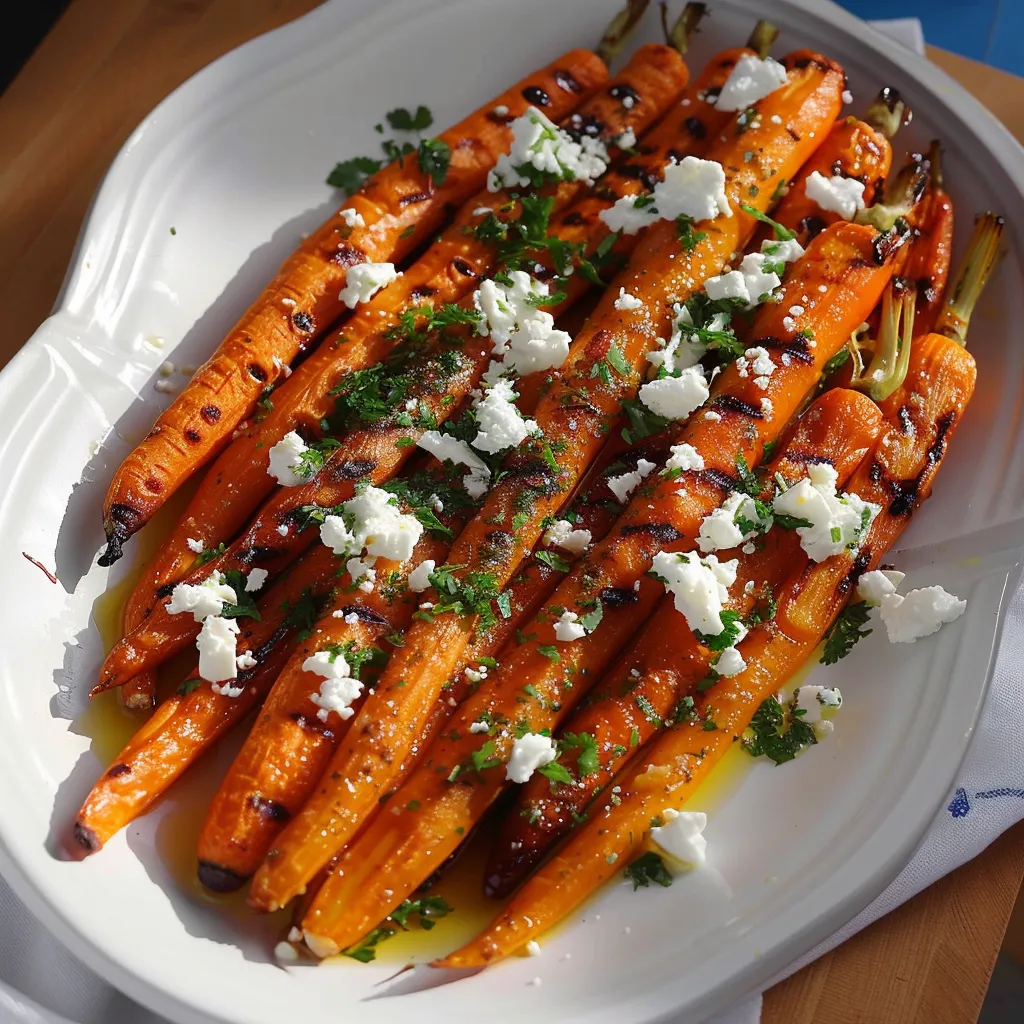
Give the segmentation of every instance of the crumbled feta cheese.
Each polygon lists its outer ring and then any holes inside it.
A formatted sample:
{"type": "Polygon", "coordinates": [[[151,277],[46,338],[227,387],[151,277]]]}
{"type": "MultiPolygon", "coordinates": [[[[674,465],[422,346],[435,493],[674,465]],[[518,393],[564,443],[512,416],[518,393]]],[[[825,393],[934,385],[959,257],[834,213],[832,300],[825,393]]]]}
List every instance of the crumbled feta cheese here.
{"type": "Polygon", "coordinates": [[[842,695],[838,688],[828,688],[818,685],[802,685],[794,692],[792,704],[795,710],[804,712],[800,717],[803,722],[810,725],[814,725],[834,715],[842,705],[842,695]]]}
{"type": "Polygon", "coordinates": [[[358,304],[367,302],[379,291],[399,276],[392,263],[372,263],[368,262],[354,265],[348,269],[345,286],[339,294],[339,301],[350,308],[355,308],[358,304]]]}
{"type": "Polygon", "coordinates": [[[772,261],[782,261],[789,263],[799,260],[806,253],[803,247],[795,238],[787,240],[766,239],[762,242],[761,253],[770,257],[772,261]]]}
{"type": "Polygon", "coordinates": [[[449,461],[457,465],[465,465],[470,471],[464,479],[467,494],[474,499],[481,497],[487,490],[490,480],[490,471],[482,459],[463,441],[435,430],[428,430],[423,433],[417,442],[417,446],[427,451],[440,461],[449,461]]]}
{"type": "Polygon", "coordinates": [[[720,653],[713,666],[716,673],[720,676],[728,678],[734,677],[746,669],[747,664],[737,648],[733,646],[726,649],[720,653]]]}
{"type": "Polygon", "coordinates": [[[251,650],[247,650],[236,657],[236,665],[239,670],[245,671],[255,667],[259,663],[253,655],[251,650]]]}
{"type": "Polygon", "coordinates": [[[548,527],[543,536],[542,541],[547,546],[558,547],[575,555],[580,555],[592,541],[592,532],[585,529],[574,529],[573,524],[565,520],[558,520],[548,527]]]}
{"type": "Polygon", "coordinates": [[[841,97],[843,104],[848,105],[853,103],[854,99],[852,94],[850,90],[846,88],[843,92],[841,97]]]}
{"type": "Polygon", "coordinates": [[[628,235],[635,235],[661,218],[656,206],[648,205],[639,207],[635,205],[636,196],[625,196],[620,198],[610,207],[601,211],[600,218],[604,222],[611,232],[618,232],[628,235]]]}
{"type": "Polygon", "coordinates": [[[215,571],[199,585],[180,583],[175,586],[165,607],[168,614],[191,612],[196,622],[203,622],[207,617],[220,615],[225,604],[237,605],[237,596],[233,588],[226,584],[224,574],[215,571]]]}
{"type": "Polygon", "coordinates": [[[253,568],[246,577],[245,592],[258,592],[264,585],[269,575],[269,571],[261,568],[253,568]]]}
{"type": "Polygon", "coordinates": [[[508,274],[510,283],[504,284],[492,279],[485,279],[473,294],[474,307],[483,315],[476,325],[477,334],[490,337],[495,343],[495,353],[500,355],[504,352],[512,333],[519,323],[545,315],[535,304],[529,301],[532,297],[547,296],[549,292],[546,284],[533,279],[525,271],[515,270],[508,274]]]}
{"type": "Polygon", "coordinates": [[[347,720],[355,713],[351,705],[360,695],[363,688],[361,681],[352,677],[350,667],[344,654],[324,650],[316,652],[305,659],[302,665],[303,670],[320,676],[324,679],[320,684],[319,691],[311,694],[309,700],[320,709],[316,714],[319,719],[326,722],[331,712],[336,712],[342,720],[347,720]]]}
{"type": "Polygon", "coordinates": [[[239,626],[234,619],[226,619],[218,615],[209,615],[203,621],[203,625],[196,642],[199,655],[199,676],[213,684],[237,678],[236,645],[239,626]]]}
{"type": "Polygon", "coordinates": [[[669,856],[669,866],[677,874],[682,870],[699,867],[705,863],[707,842],[702,833],[706,827],[707,821],[706,813],[701,812],[685,811],[679,812],[673,809],[666,809],[661,816],[666,825],[651,827],[651,840],[669,856]]]}
{"type": "Polygon", "coordinates": [[[864,209],[864,198],[865,186],[863,182],[837,175],[827,178],[818,171],[813,171],[808,177],[805,187],[807,198],[817,203],[821,209],[836,213],[845,220],[851,220],[859,210],[864,209]]]}
{"type": "Polygon", "coordinates": [[[770,517],[765,519],[759,515],[753,498],[740,492],[732,492],[721,506],[715,509],[702,520],[697,539],[698,546],[704,554],[737,546],[754,536],[770,529],[773,521],[770,517]],[[744,532],[737,523],[738,518],[757,525],[755,529],[744,532]]]}
{"type": "Polygon", "coordinates": [[[704,413],[704,419],[708,421],[715,422],[721,421],[721,415],[717,412],[713,410],[710,410],[704,413]]]}
{"type": "Polygon", "coordinates": [[[884,597],[891,594],[895,594],[900,584],[905,577],[904,573],[893,570],[873,570],[862,575],[859,581],[857,593],[858,597],[872,607],[880,605],[884,597]]]}
{"type": "Polygon", "coordinates": [[[672,420],[681,420],[687,418],[709,398],[710,394],[707,380],[702,366],[698,364],[679,371],[679,376],[668,376],[657,378],[644,384],[639,391],[640,402],[656,414],[672,420]]]}
{"type": "Polygon", "coordinates": [[[702,558],[695,552],[676,553],[658,552],[653,559],[652,570],[664,583],[666,591],[673,595],[675,609],[683,615],[692,631],[718,636],[726,628],[721,618],[724,603],[728,597],[728,587],[735,582],[738,560],[734,559],[721,564],[714,554],[702,558]]]}
{"type": "Polygon", "coordinates": [[[609,154],[598,140],[585,136],[578,141],[554,124],[538,109],[530,106],[524,114],[511,122],[512,139],[509,152],[501,155],[488,175],[487,187],[492,193],[507,188],[525,188],[532,185],[531,177],[523,173],[529,166],[557,180],[581,181],[588,184],[605,172],[609,154]]]}
{"type": "Polygon", "coordinates": [[[321,541],[339,555],[350,555],[364,550],[371,558],[380,557],[400,562],[408,560],[423,531],[423,527],[413,515],[401,512],[390,493],[371,485],[342,505],[344,516],[327,515],[320,529],[321,541]]]}
{"type": "Polygon", "coordinates": [[[833,467],[823,462],[808,466],[809,476],[802,479],[774,499],[773,508],[775,512],[806,520],[811,526],[797,528],[802,548],[813,561],[819,562],[842,551],[858,547],[871,522],[880,510],[879,506],[865,502],[856,495],[839,496],[836,491],[837,473],[833,467]]]}
{"type": "Polygon", "coordinates": [[[725,112],[732,112],[744,110],[774,92],[787,82],[787,73],[784,65],[770,57],[761,58],[752,54],[746,54],[739,59],[723,86],[715,104],[716,109],[725,112]]]}
{"type": "Polygon", "coordinates": [[[509,761],[506,766],[506,780],[518,783],[526,783],[537,769],[546,765],[555,759],[557,752],[554,742],[550,736],[532,733],[527,733],[514,741],[509,761]]]}
{"type": "Polygon", "coordinates": [[[743,274],[737,270],[709,278],[705,282],[705,291],[708,297],[715,301],[735,299],[740,299],[749,304],[750,296],[743,274]]]}
{"type": "Polygon", "coordinates": [[[287,536],[289,533],[289,525],[285,523],[281,523],[277,528],[277,532],[282,536],[287,536]]]}
{"type": "Polygon", "coordinates": [[[953,622],[963,614],[968,602],[948,593],[939,585],[909,591],[908,595],[890,594],[883,596],[881,603],[881,618],[886,627],[890,643],[914,643],[917,639],[936,633],[943,624],[953,622]]]}
{"type": "Polygon", "coordinates": [[[419,565],[409,573],[407,580],[407,584],[410,591],[417,593],[422,593],[431,586],[429,577],[436,567],[436,562],[432,559],[428,559],[419,563],[419,565]]]}
{"type": "Polygon", "coordinates": [[[280,485],[291,487],[308,482],[312,476],[311,467],[304,463],[304,456],[310,449],[295,430],[289,432],[269,450],[268,474],[275,478],[280,485]]]}
{"type": "Polygon", "coordinates": [[[464,670],[464,675],[469,682],[475,684],[479,684],[488,677],[488,668],[482,664],[477,670],[468,665],[464,670]]]}
{"type": "Polygon", "coordinates": [[[534,940],[531,940],[526,943],[526,951],[529,956],[539,956],[541,953],[541,948],[538,942],[534,940]]]}
{"type": "Polygon", "coordinates": [[[473,448],[492,454],[511,448],[517,447],[531,434],[540,429],[533,419],[524,419],[514,403],[518,397],[509,381],[502,379],[490,387],[475,405],[479,430],[472,443],[473,448]]]}
{"type": "Polygon", "coordinates": [[[614,308],[621,311],[631,311],[642,308],[644,304],[642,300],[628,292],[624,287],[620,287],[619,294],[614,303],[614,308]]]}
{"type": "Polygon", "coordinates": [[[200,554],[204,551],[205,547],[203,540],[197,539],[187,538],[186,542],[189,549],[196,554],[200,554]]]}
{"type": "Polygon", "coordinates": [[[670,456],[665,465],[666,470],[693,471],[702,471],[705,467],[704,460],[698,451],[687,443],[684,443],[670,447],[670,456]]]}
{"type": "Polygon", "coordinates": [[[216,683],[211,683],[211,691],[217,695],[226,697],[230,699],[235,699],[243,694],[246,686],[235,686],[228,680],[222,684],[216,683]]]}
{"type": "Polygon", "coordinates": [[[483,734],[489,732],[489,724],[483,721],[476,721],[471,724],[469,728],[469,733],[474,734],[483,734]]]}
{"type": "Polygon", "coordinates": [[[758,346],[749,348],[745,352],[745,356],[750,362],[750,367],[756,375],[770,376],[776,370],[776,366],[772,360],[769,352],[763,347],[758,346]]]}
{"type": "Polygon", "coordinates": [[[496,117],[503,118],[508,116],[509,112],[509,108],[503,104],[499,104],[494,107],[492,112],[496,117]]]}
{"type": "Polygon", "coordinates": [[[274,948],[274,953],[275,959],[284,962],[293,962],[298,960],[299,956],[295,947],[288,942],[282,941],[276,944],[274,948]]]}
{"type": "Polygon", "coordinates": [[[637,463],[636,470],[607,479],[608,488],[620,504],[625,504],[632,493],[649,474],[656,468],[656,464],[640,457],[637,463]]]}
{"type": "Polygon", "coordinates": [[[512,333],[501,366],[503,371],[510,371],[521,376],[560,367],[568,355],[572,338],[567,332],[555,328],[552,316],[541,310],[539,316],[522,321],[512,333]]]}
{"type": "Polygon", "coordinates": [[[561,615],[554,625],[555,638],[562,642],[571,642],[581,638],[586,635],[586,629],[579,623],[577,613],[566,609],[561,615]]]}
{"type": "Polygon", "coordinates": [[[346,207],[339,211],[339,216],[348,228],[365,227],[365,220],[359,212],[352,208],[346,207]]]}
{"type": "Polygon", "coordinates": [[[349,529],[344,519],[337,515],[327,515],[320,527],[320,538],[322,543],[333,550],[336,555],[344,555],[356,549],[356,537],[349,529]]]}
{"type": "Polygon", "coordinates": [[[752,253],[744,257],[739,269],[707,279],[705,283],[705,290],[708,297],[715,300],[724,299],[738,299],[743,301],[748,308],[754,308],[767,298],[781,283],[780,277],[773,271],[765,272],[764,264],[775,262],[771,258],[759,253],[752,253]]]}

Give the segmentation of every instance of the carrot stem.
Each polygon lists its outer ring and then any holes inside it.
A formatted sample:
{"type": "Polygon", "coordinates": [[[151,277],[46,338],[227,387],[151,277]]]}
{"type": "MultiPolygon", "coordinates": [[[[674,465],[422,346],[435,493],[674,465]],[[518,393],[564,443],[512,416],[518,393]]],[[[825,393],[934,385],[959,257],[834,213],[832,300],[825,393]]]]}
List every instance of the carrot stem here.
{"type": "Polygon", "coordinates": [[[667,17],[667,4],[662,2],[660,6],[662,25],[666,42],[683,55],[687,52],[701,22],[708,13],[707,4],[700,2],[693,2],[687,3],[676,22],[669,27],[667,17]]]}
{"type": "Polygon", "coordinates": [[[766,57],[779,34],[780,30],[776,25],[765,19],[760,19],[755,26],[748,41],[748,47],[754,50],[762,59],[766,57]]]}
{"type": "MultiPolygon", "coordinates": [[[[865,372],[861,363],[859,372],[851,382],[851,386],[866,393],[878,403],[887,398],[903,384],[908,370],[913,333],[917,290],[890,282],[883,297],[879,334],[871,361],[865,372]]],[[[860,360],[859,346],[857,350],[857,359],[860,360]]]]}
{"type": "Polygon", "coordinates": [[[940,315],[935,331],[965,347],[970,319],[980,295],[1003,255],[1000,245],[1004,224],[1003,217],[989,212],[981,215],[976,219],[972,238],[962,266],[950,294],[940,315]]]}
{"type": "Polygon", "coordinates": [[[881,90],[864,115],[863,120],[891,140],[903,124],[908,123],[912,115],[901,95],[896,89],[886,86],[881,90]]]}
{"type": "Polygon", "coordinates": [[[649,0],[627,0],[626,6],[612,20],[606,29],[595,51],[607,65],[621,52],[636,25],[643,16],[649,4],[649,0]]]}

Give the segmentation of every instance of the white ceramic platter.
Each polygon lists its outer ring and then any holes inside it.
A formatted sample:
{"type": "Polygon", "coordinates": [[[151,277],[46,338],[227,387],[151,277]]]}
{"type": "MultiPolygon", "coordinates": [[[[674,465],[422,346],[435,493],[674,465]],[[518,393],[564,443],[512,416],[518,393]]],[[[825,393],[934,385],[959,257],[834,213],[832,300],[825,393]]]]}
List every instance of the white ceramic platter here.
{"type": "Polygon", "coordinates": [[[980,365],[979,388],[934,496],[909,531],[897,560],[914,586],[940,582],[971,602],[962,620],[918,645],[890,647],[878,631],[839,667],[820,671],[848,698],[834,738],[783,769],[762,765],[694,803],[711,812],[709,867],[665,890],[634,892],[615,884],[547,944],[540,960],[515,959],[483,974],[455,979],[421,968],[394,981],[395,964],[280,969],[267,956],[274,924],[226,914],[175,882],[163,851],[188,848],[197,827],[173,798],[85,863],[59,859],[53,842],[102,766],[76,722],[103,652],[92,603],[118,576],[92,566],[101,541],[99,502],[113,468],[167,400],[152,388],[159,362],[200,363],[297,240],[336,203],[322,179],[337,159],[375,148],[373,123],[392,106],[427,102],[444,125],[567,48],[592,44],[621,0],[396,0],[375,7],[338,0],[228,56],[186,84],[145,121],[120,154],[94,203],[59,308],[0,377],[0,521],[3,616],[0,637],[0,866],[25,901],[83,960],[137,1000],[182,1023],[278,1024],[283,1018],[318,1024],[346,1019],[516,1021],[538,1013],[557,1021],[649,1021],[678,1012],[694,1020],[745,995],[855,914],[895,876],[943,802],[965,750],[987,685],[1007,594],[1018,580],[1024,487],[1020,325],[1024,320],[1019,241],[1024,225],[1024,161],[1011,137],[943,73],[818,0],[721,0],[693,55],[697,67],[718,48],[744,41],[756,17],[770,15],[783,29],[776,52],[812,45],[845,64],[859,111],[883,83],[900,88],[918,114],[898,146],[919,148],[941,133],[963,241],[972,212],[991,207],[1007,215],[1012,252],[976,318],[971,341],[980,365]],[[23,550],[57,569],[58,586],[22,557],[23,550]],[[152,335],[168,340],[162,353],[145,341],[152,335]]]}

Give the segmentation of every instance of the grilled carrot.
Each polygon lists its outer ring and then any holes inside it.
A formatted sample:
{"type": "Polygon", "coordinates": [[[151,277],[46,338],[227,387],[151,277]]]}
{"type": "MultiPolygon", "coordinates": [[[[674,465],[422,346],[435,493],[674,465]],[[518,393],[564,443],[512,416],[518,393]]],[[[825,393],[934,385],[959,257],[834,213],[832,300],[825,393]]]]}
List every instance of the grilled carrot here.
{"type": "MultiPolygon", "coordinates": [[[[505,787],[504,767],[515,734],[556,729],[586,690],[588,677],[600,678],[603,666],[594,665],[547,690],[526,691],[513,673],[499,672],[495,682],[461,705],[452,724],[432,747],[424,764],[393,798],[393,813],[376,819],[343,854],[336,871],[328,877],[302,921],[308,944],[320,951],[351,945],[374,927],[446,859],[505,787]],[[475,721],[495,724],[485,737],[470,729],[475,721]],[[459,766],[469,766],[491,760],[493,767],[452,773],[459,766]],[[359,868],[369,857],[379,872],[367,877],[359,868]]],[[[520,802],[508,816],[497,849],[510,850],[513,863],[522,855],[532,865],[557,837],[558,823],[587,805],[599,781],[612,777],[617,767],[668,717],[672,707],[708,673],[709,653],[679,637],[678,614],[669,602],[664,616],[656,614],[643,630],[635,648],[618,663],[609,683],[615,694],[579,712],[565,733],[583,749],[584,738],[596,741],[598,755],[609,760],[608,767],[551,791],[546,777],[534,777],[551,795],[529,803],[520,802]],[[537,808],[553,833],[548,840],[521,816],[537,808]]],[[[820,400],[794,433],[786,452],[772,466],[786,476],[803,476],[809,457],[828,457],[848,477],[878,435],[881,417],[873,402],[854,392],[834,392],[820,400]]],[[[742,593],[746,579],[769,585],[784,581],[799,549],[799,538],[786,532],[764,551],[749,557],[737,580],[735,610],[745,615],[763,595],[742,593]]],[[[490,889],[501,883],[489,869],[484,883],[490,889]]],[[[568,768],[577,762],[569,749],[562,763],[568,768]]],[[[528,786],[523,795],[542,793],[528,786]]],[[[510,883],[503,868],[498,878],[510,883]]]]}
{"type": "MultiPolygon", "coordinates": [[[[587,805],[619,771],[628,759],[666,722],[671,722],[673,710],[708,677],[710,655],[687,629],[680,634],[678,613],[672,604],[663,600],[640,634],[585,703],[563,726],[565,734],[593,737],[599,761],[586,772],[577,770],[580,748],[567,748],[560,762],[575,776],[572,784],[556,783],[537,775],[522,788],[493,845],[484,878],[485,892],[498,898],[511,892],[583,815],[587,805]]],[[[781,455],[767,467],[767,478],[796,479],[805,474],[807,460],[824,460],[836,467],[841,487],[873,446],[881,430],[881,414],[874,402],[857,392],[837,390],[824,394],[799,420],[781,455]]],[[[730,606],[745,619],[784,581],[799,554],[799,539],[790,531],[772,530],[757,551],[742,556],[730,606]]],[[[542,725],[531,721],[533,730],[542,725]]]]}
{"type": "MultiPolygon", "coordinates": [[[[836,123],[818,149],[784,190],[784,195],[773,213],[774,218],[794,231],[801,244],[805,245],[826,227],[844,218],[838,212],[824,209],[806,194],[807,181],[815,171],[827,178],[838,175],[859,180],[865,185],[865,200],[871,202],[890,169],[892,158],[891,138],[902,122],[905,107],[897,91],[884,88],[862,119],[848,117],[836,123]]],[[[756,245],[771,237],[771,229],[765,226],[755,236],[756,245]]]]}
{"type": "MultiPolygon", "coordinates": [[[[726,170],[727,194],[736,206],[733,216],[700,223],[702,238],[690,247],[677,237],[676,224],[654,224],[640,240],[631,265],[617,277],[586,327],[574,341],[562,374],[535,413],[545,441],[527,441],[505,461],[506,475],[490,493],[482,509],[459,538],[449,556],[454,565],[467,567],[460,578],[503,587],[539,536],[544,519],[560,507],[602,445],[604,432],[639,385],[638,367],[671,317],[670,300],[690,295],[701,279],[721,268],[730,255],[752,232],[754,219],[737,207],[749,197],[763,209],[769,197],[764,189],[750,197],[751,185],[773,175],[791,175],[815,147],[808,133],[834,121],[842,89],[843,72],[822,58],[802,53],[791,57],[790,81],[757,105],[763,116],[760,126],[731,132],[709,152],[726,170]],[[642,299],[650,317],[642,325],[613,306],[620,286],[642,299]],[[614,343],[629,371],[603,380],[595,374],[614,343]],[[770,116],[777,111],[782,124],[775,125],[770,116]],[[751,151],[759,158],[743,159],[751,151]]],[[[276,844],[280,855],[267,861],[255,875],[249,902],[258,909],[272,909],[289,901],[347,840],[395,776],[392,767],[418,738],[442,685],[469,642],[477,616],[444,614],[430,622],[416,621],[359,716],[367,732],[361,744],[343,743],[328,770],[340,779],[327,781],[290,823],[276,844]]]]}
{"type": "Polygon", "coordinates": [[[997,260],[1000,221],[990,215],[981,220],[958,300],[950,305],[938,325],[950,335],[932,334],[915,344],[907,386],[887,403],[886,427],[871,456],[855,473],[847,491],[881,505],[860,552],[847,552],[796,570],[781,592],[775,619],[753,630],[741,647],[748,668],[736,677],[719,681],[697,705],[695,716],[674,729],[665,730],[621,782],[616,806],[608,804],[535,874],[488,929],[466,946],[438,962],[439,966],[461,968],[484,965],[503,958],[560,921],[637,852],[648,835],[652,817],[684,803],[749,724],[762,701],[774,693],[811,654],[843,606],[862,573],[879,562],[929,491],[974,387],[975,367],[961,342],[972,307],[997,260]],[[905,430],[903,409],[915,408],[914,430],[905,430]],[[905,401],[914,393],[924,401],[905,401]]]}
{"type": "Polygon", "coordinates": [[[246,689],[236,698],[218,694],[194,672],[182,685],[179,693],[167,699],[138,731],[91,790],[78,813],[74,828],[75,841],[86,851],[95,852],[115,833],[144,812],[201,754],[263,698],[291,652],[297,632],[314,613],[314,602],[330,588],[338,561],[328,548],[320,548],[301,561],[258,602],[261,619],[240,619],[239,651],[250,649],[258,664],[239,673],[238,683],[246,689]]]}
{"type": "MultiPolygon", "coordinates": [[[[323,436],[323,425],[333,409],[332,391],[346,375],[378,363],[396,348],[393,334],[403,315],[427,303],[437,307],[460,300],[495,263],[495,241],[478,238],[473,230],[491,213],[504,222],[515,220],[521,211],[513,193],[483,191],[464,204],[455,218],[426,253],[394,283],[357,308],[339,331],[323,342],[303,364],[266,398],[254,417],[242,424],[211,468],[160,552],[145,568],[125,608],[125,633],[137,627],[149,612],[161,587],[180,579],[193,566],[196,543],[212,548],[231,539],[275,484],[265,470],[267,451],[290,430],[299,430],[306,440],[323,436]]],[[[640,47],[608,87],[592,94],[562,125],[580,129],[611,147],[627,129],[639,136],[675,103],[689,76],[681,54],[666,45],[648,44],[640,47]]],[[[153,679],[149,673],[133,682],[124,703],[138,707],[151,707],[153,679]]],[[[548,188],[555,211],[564,207],[584,188],[581,181],[567,181],[548,188]]]]}
{"type": "Polygon", "coordinates": [[[400,261],[431,236],[449,212],[483,187],[486,175],[510,141],[509,122],[534,104],[558,120],[607,80],[607,68],[591,50],[573,50],[522,81],[437,137],[452,156],[444,178],[422,171],[418,157],[397,160],[370,177],[340,211],[304,241],[207,362],[116,472],[105,499],[103,516],[108,545],[100,563],[107,565],[119,559],[123,545],[195,470],[217,452],[252,409],[264,388],[278,378],[288,364],[346,310],[339,297],[350,267],[363,262],[400,261]],[[364,224],[350,228],[342,213],[354,209],[364,224]],[[507,115],[494,114],[495,107],[507,107],[507,115]]]}
{"type": "MultiPolygon", "coordinates": [[[[293,531],[282,539],[277,530],[286,528],[292,509],[307,504],[333,505],[350,497],[355,480],[366,475],[374,484],[392,475],[410,451],[406,438],[416,439],[416,429],[402,427],[391,431],[364,432],[349,436],[341,448],[333,452],[317,480],[307,486],[290,488],[266,505],[249,531],[233,545],[233,551],[249,559],[256,553],[258,566],[274,571],[314,538],[293,531]]],[[[602,180],[600,195],[590,194],[553,223],[549,233],[566,243],[593,252],[610,233],[599,215],[620,197],[638,194],[652,175],[657,176],[667,160],[689,146],[686,138],[700,140],[709,125],[717,124],[722,115],[694,96],[689,107],[704,117],[699,130],[691,126],[682,144],[659,125],[645,141],[644,153],[633,158],[628,166],[610,171],[602,180]]],[[[129,678],[158,663],[189,642],[196,632],[184,621],[168,623],[162,609],[140,594],[138,608],[150,601],[152,615],[136,629],[144,630],[116,647],[103,667],[99,689],[122,685],[129,678]]],[[[419,367],[417,375],[422,379],[414,396],[425,406],[465,395],[476,384],[490,358],[490,344],[469,330],[451,332],[453,344],[462,339],[458,370],[440,379],[438,366],[419,367]]],[[[556,316],[580,297],[588,286],[582,274],[573,274],[564,285],[565,298],[558,306],[546,307],[556,316]]],[[[702,77],[705,84],[724,81],[735,59],[730,54],[702,77]]],[[[636,237],[627,236],[618,242],[617,250],[626,254],[636,243],[636,237]]],[[[806,82],[794,91],[811,93],[806,105],[814,108],[815,90],[806,82]]],[[[538,262],[550,268],[550,254],[538,254],[538,262]]],[[[446,408],[430,408],[440,420],[448,413],[446,408]]],[[[820,89],[827,92],[833,84],[834,71],[820,89]]],[[[227,562],[216,561],[211,568],[230,568],[227,562]]],[[[742,172],[754,176],[754,163],[742,172]]],[[[717,247],[724,252],[730,243],[724,242],[717,247]]],[[[700,267],[699,253],[691,261],[700,267]]],[[[810,121],[813,110],[802,115],[810,121]]]]}

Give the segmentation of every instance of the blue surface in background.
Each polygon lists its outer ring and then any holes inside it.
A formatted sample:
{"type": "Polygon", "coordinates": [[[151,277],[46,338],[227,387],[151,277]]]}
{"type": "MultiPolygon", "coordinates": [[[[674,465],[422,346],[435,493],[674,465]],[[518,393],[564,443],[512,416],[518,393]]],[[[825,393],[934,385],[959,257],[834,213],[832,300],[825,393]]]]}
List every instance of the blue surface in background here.
{"type": "Polygon", "coordinates": [[[837,0],[843,7],[866,19],[902,17],[918,17],[922,21],[927,42],[1020,75],[1024,75],[1024,0],[837,0]]]}

